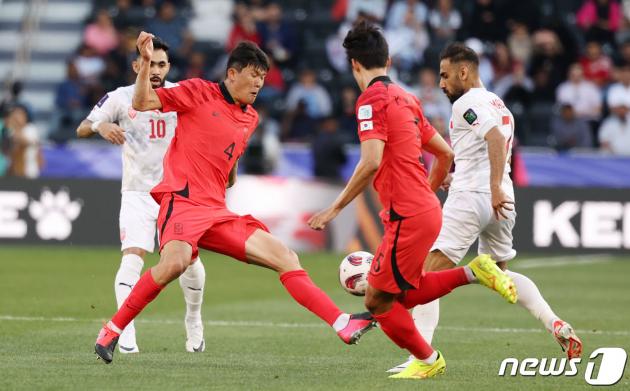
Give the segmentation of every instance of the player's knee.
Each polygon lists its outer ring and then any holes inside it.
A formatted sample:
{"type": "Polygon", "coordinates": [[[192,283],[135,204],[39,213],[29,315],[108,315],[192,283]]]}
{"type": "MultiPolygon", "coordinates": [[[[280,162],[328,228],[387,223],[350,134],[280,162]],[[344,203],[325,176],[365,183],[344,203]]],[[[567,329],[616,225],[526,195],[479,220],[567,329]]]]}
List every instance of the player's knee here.
{"type": "Polygon", "coordinates": [[[276,272],[277,271],[281,273],[296,270],[301,269],[299,258],[296,252],[290,249],[285,247],[278,256],[275,263],[277,266],[276,272]]]}

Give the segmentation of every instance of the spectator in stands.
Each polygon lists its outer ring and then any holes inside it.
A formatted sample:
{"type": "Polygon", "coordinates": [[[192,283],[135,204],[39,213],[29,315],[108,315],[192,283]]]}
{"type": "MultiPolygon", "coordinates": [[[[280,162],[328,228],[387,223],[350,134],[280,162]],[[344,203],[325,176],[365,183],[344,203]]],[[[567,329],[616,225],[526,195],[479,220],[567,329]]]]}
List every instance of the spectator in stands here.
{"type": "Polygon", "coordinates": [[[483,41],[492,43],[498,41],[502,41],[506,35],[505,17],[498,1],[492,0],[476,0],[470,18],[467,22],[467,29],[472,37],[478,38],[483,41]]]}
{"type": "Polygon", "coordinates": [[[510,35],[508,36],[507,43],[509,50],[514,60],[518,61],[525,65],[529,64],[533,50],[533,46],[532,39],[529,33],[528,26],[523,23],[517,22],[512,25],[510,35]]]}
{"type": "Polygon", "coordinates": [[[630,63],[624,63],[619,68],[619,82],[611,87],[608,94],[608,105],[610,109],[610,115],[603,123],[599,130],[599,140],[602,150],[621,155],[630,155],[630,63]]]}
{"type": "Polygon", "coordinates": [[[79,48],[77,53],[73,60],[73,63],[76,68],[80,78],[85,84],[92,85],[97,84],[100,76],[105,69],[105,63],[102,57],[98,55],[94,49],[84,44],[79,48]]]}
{"type": "Polygon", "coordinates": [[[590,148],[593,146],[591,132],[589,125],[584,119],[578,117],[571,103],[564,103],[560,105],[559,114],[555,114],[551,122],[551,128],[552,144],[557,149],[562,151],[578,147],[585,148],[590,148]]]}
{"type": "Polygon", "coordinates": [[[598,87],[592,82],[584,79],[582,67],[579,63],[573,63],[569,69],[568,80],[560,84],[556,92],[556,99],[559,104],[571,104],[575,112],[577,117],[589,121],[594,122],[599,120],[602,112],[602,94],[598,87]]]}
{"type": "Polygon", "coordinates": [[[429,44],[429,36],[425,26],[428,11],[425,5],[417,0],[399,0],[393,4],[390,10],[386,25],[385,32],[389,47],[389,53],[395,66],[400,69],[407,70],[411,70],[422,61],[424,52],[429,44]]]}
{"type": "Polygon", "coordinates": [[[85,116],[88,97],[86,88],[82,83],[75,65],[71,60],[67,64],[67,70],[66,79],[57,87],[55,102],[55,110],[53,116],[50,138],[59,141],[64,141],[74,137],[74,130],[79,123],[85,116]]]}
{"type": "Polygon", "coordinates": [[[207,69],[206,68],[206,59],[204,53],[199,51],[193,51],[188,61],[187,67],[184,74],[184,79],[199,78],[206,78],[207,69]]]}
{"type": "Polygon", "coordinates": [[[257,110],[259,117],[259,124],[256,131],[249,140],[247,150],[242,159],[242,167],[246,173],[257,175],[266,175],[272,173],[276,167],[281,154],[282,147],[280,141],[280,127],[277,121],[270,117],[266,106],[257,104],[257,110]]]}
{"type": "Polygon", "coordinates": [[[301,71],[298,82],[291,87],[287,95],[286,102],[288,111],[294,111],[301,101],[303,102],[306,115],[311,118],[317,120],[330,115],[332,111],[332,103],[329,95],[325,88],[318,84],[315,72],[311,69],[306,68],[301,71]]]}
{"type": "Polygon", "coordinates": [[[472,49],[477,53],[479,60],[478,72],[481,80],[485,87],[492,90],[492,81],[494,77],[492,64],[486,55],[484,45],[482,41],[476,38],[470,38],[465,41],[466,46],[470,47],[472,49]]]}
{"type": "Polygon", "coordinates": [[[333,8],[333,10],[339,12],[345,8],[345,17],[346,21],[352,24],[360,18],[366,18],[373,22],[380,24],[385,20],[388,2],[387,0],[343,0],[338,2],[333,8]],[[343,6],[345,2],[346,7],[343,6]]]}
{"type": "Polygon", "coordinates": [[[14,176],[29,178],[38,178],[42,164],[42,158],[40,148],[40,133],[36,126],[31,122],[26,109],[18,105],[11,110],[8,116],[6,125],[9,130],[9,134],[11,147],[10,154],[10,164],[9,173],[14,176]]]}
{"type": "Polygon", "coordinates": [[[283,11],[281,7],[278,3],[272,2],[267,7],[267,12],[265,21],[256,26],[262,40],[262,48],[268,53],[279,66],[289,65],[294,58],[298,48],[297,33],[292,23],[283,18],[283,11]]]}
{"type": "Polygon", "coordinates": [[[357,132],[358,128],[358,124],[356,118],[355,107],[358,96],[358,92],[354,86],[344,86],[341,91],[341,98],[336,113],[337,113],[336,117],[339,125],[339,132],[345,144],[346,143],[352,143],[357,144],[359,141],[357,132]]]}
{"type": "Polygon", "coordinates": [[[514,67],[514,61],[508,48],[505,44],[501,42],[497,42],[494,47],[494,52],[491,59],[491,63],[493,68],[493,80],[492,85],[494,86],[501,79],[510,75],[514,67]]]}
{"type": "Polygon", "coordinates": [[[424,68],[419,71],[418,77],[419,83],[417,88],[413,92],[421,101],[423,112],[427,117],[438,118],[442,119],[444,121],[448,121],[451,114],[451,105],[448,99],[438,85],[438,77],[436,71],[432,68],[424,68]]]}
{"type": "Polygon", "coordinates": [[[617,61],[620,62],[630,62],[630,39],[627,40],[622,42],[619,49],[617,53],[617,61]]]}
{"type": "Polygon", "coordinates": [[[265,83],[258,95],[257,100],[266,103],[273,104],[271,101],[281,98],[286,90],[286,86],[282,72],[276,65],[272,58],[269,58],[269,69],[265,78],[265,83]]]}
{"type": "Polygon", "coordinates": [[[533,78],[539,92],[541,92],[541,96],[546,96],[550,91],[552,96],[558,85],[565,79],[571,59],[565,55],[565,51],[556,33],[550,30],[539,30],[534,33],[532,38],[533,42],[533,54],[530,66],[529,73],[533,78]]]}
{"type": "Polygon", "coordinates": [[[234,47],[241,41],[247,40],[255,43],[260,46],[262,43],[261,37],[257,30],[256,23],[252,13],[246,5],[242,3],[237,3],[235,7],[233,26],[225,46],[226,52],[231,52],[234,47]]]}
{"type": "Polygon", "coordinates": [[[602,43],[614,44],[614,34],[619,28],[621,22],[622,14],[619,3],[615,0],[585,0],[583,4],[576,14],[576,21],[578,26],[585,31],[588,40],[595,40],[602,43]]]}
{"type": "Polygon", "coordinates": [[[534,82],[526,75],[524,65],[519,62],[514,62],[510,73],[495,81],[494,86],[494,92],[506,101],[514,102],[518,102],[527,106],[529,102],[531,93],[534,89],[534,82]]]}
{"type": "Polygon", "coordinates": [[[8,112],[0,111],[0,177],[2,177],[7,173],[10,163],[9,159],[10,153],[10,145],[9,130],[7,126],[6,121],[8,117],[8,112]]]}
{"type": "Polygon", "coordinates": [[[312,143],[312,151],[314,162],[314,176],[318,178],[335,182],[339,182],[343,180],[341,173],[342,166],[347,162],[347,158],[344,147],[344,141],[338,132],[339,125],[337,121],[333,116],[322,119],[316,136],[312,143]]]}
{"type": "Polygon", "coordinates": [[[163,39],[170,47],[174,49],[172,53],[169,52],[170,62],[176,67],[181,67],[181,65],[189,55],[191,51],[193,42],[192,37],[187,28],[187,21],[183,18],[178,16],[176,6],[170,1],[163,1],[158,8],[158,17],[150,20],[145,27],[147,31],[163,39]]]}
{"type": "Polygon", "coordinates": [[[118,46],[119,42],[118,34],[110,16],[107,10],[102,9],[97,12],[94,22],[86,26],[83,39],[85,45],[93,49],[97,54],[102,56],[113,50],[118,46]]]}
{"type": "Polygon", "coordinates": [[[456,34],[462,24],[462,20],[460,12],[453,8],[452,0],[438,0],[437,7],[429,12],[428,23],[432,32],[431,37],[431,44],[439,47],[443,47],[449,42],[455,40],[456,34]]]}
{"type": "Polygon", "coordinates": [[[589,41],[586,46],[585,55],[579,60],[584,73],[584,78],[593,82],[600,88],[606,86],[610,80],[612,73],[612,60],[603,53],[601,44],[596,41],[589,41]]]}
{"type": "Polygon", "coordinates": [[[112,19],[115,28],[120,31],[132,26],[138,19],[132,16],[132,0],[116,0],[116,4],[109,9],[109,14],[112,19]]]}

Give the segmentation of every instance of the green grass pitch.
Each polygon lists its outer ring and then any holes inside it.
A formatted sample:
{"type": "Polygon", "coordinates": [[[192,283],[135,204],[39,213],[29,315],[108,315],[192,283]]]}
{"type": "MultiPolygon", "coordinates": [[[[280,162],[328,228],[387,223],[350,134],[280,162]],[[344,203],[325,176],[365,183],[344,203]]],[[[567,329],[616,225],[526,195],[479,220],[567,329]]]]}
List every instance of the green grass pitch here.
{"type": "MultiPolygon", "coordinates": [[[[139,317],[137,325],[140,354],[123,356],[117,352],[112,366],[97,360],[93,352],[94,340],[102,322],[111,316],[114,310],[113,280],[121,254],[113,248],[33,247],[2,246],[0,252],[0,390],[132,389],[139,390],[403,390],[421,389],[442,390],[550,390],[591,388],[584,382],[585,359],[576,377],[497,377],[500,362],[506,357],[563,357],[558,345],[527,312],[517,305],[506,304],[498,296],[478,285],[459,288],[441,302],[440,324],[433,343],[446,357],[447,370],[444,376],[422,382],[388,379],[385,370],[405,359],[407,354],[395,346],[378,329],[366,335],[358,346],[346,346],[314,316],[294,303],[285,292],[273,272],[202,251],[207,277],[203,315],[205,323],[206,353],[188,354],[184,349],[184,302],[178,283],[171,284],[139,317]]],[[[582,257],[547,261],[516,260],[511,268],[531,276],[559,315],[572,323],[583,339],[586,357],[597,347],[621,347],[630,353],[630,257],[582,257]]],[[[344,293],[337,282],[338,254],[302,255],[302,262],[313,278],[345,311],[362,311],[362,300],[344,293]]],[[[630,389],[630,369],[626,369],[624,376],[614,389],[630,389]]],[[[158,259],[154,254],[147,262],[151,266],[158,259]]]]}

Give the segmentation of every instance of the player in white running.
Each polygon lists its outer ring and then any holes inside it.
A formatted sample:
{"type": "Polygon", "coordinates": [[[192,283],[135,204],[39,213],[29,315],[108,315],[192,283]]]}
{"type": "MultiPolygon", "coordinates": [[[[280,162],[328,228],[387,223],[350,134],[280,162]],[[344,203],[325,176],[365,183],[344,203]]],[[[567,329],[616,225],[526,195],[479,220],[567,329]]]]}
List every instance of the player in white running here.
{"type": "MultiPolygon", "coordinates": [[[[108,93],[99,101],[85,120],[81,122],[77,130],[78,137],[83,138],[90,137],[97,133],[113,144],[122,145],[122,155],[123,169],[121,193],[121,206],[119,218],[122,256],[122,260],[114,282],[114,287],[118,308],[121,306],[140,277],[146,254],[154,251],[157,219],[160,206],[154,201],[149,192],[162,179],[163,169],[163,158],[177,127],[177,116],[175,112],[163,113],[157,110],[144,112],[138,112],[132,108],[132,98],[134,94],[134,84],[108,93]]],[[[201,315],[201,307],[205,282],[205,272],[202,262],[197,258],[179,279],[186,303],[185,327],[187,336],[186,350],[190,352],[202,352],[205,348],[201,315]]],[[[166,76],[170,68],[167,45],[160,38],[153,38],[154,51],[152,56],[150,80],[153,88],[166,87],[177,85],[166,81],[166,76]]],[[[119,349],[121,353],[138,353],[134,323],[128,325],[120,336],[119,349]]],[[[136,74],[140,64],[135,60],[132,65],[136,74]]]]}
{"type": "MultiPolygon", "coordinates": [[[[497,263],[514,281],[518,295],[518,303],[538,319],[555,338],[569,358],[580,357],[582,344],[570,325],[556,316],[533,282],[522,274],[507,270],[507,262],[516,256],[512,241],[512,230],[515,224],[514,193],[512,182],[509,176],[514,129],[514,118],[498,96],[486,90],[479,80],[478,71],[479,60],[474,51],[460,43],[452,43],[442,53],[440,59],[440,87],[453,104],[449,129],[452,147],[455,154],[455,168],[451,182],[443,185],[449,192],[443,208],[443,224],[439,235],[424,265],[424,271],[434,271],[452,268],[459,263],[475,240],[479,239],[478,253],[491,255],[497,263]]],[[[430,343],[439,318],[439,304],[437,300],[413,309],[414,322],[424,338],[430,343]]],[[[399,372],[408,366],[409,361],[387,371],[399,372]]]]}

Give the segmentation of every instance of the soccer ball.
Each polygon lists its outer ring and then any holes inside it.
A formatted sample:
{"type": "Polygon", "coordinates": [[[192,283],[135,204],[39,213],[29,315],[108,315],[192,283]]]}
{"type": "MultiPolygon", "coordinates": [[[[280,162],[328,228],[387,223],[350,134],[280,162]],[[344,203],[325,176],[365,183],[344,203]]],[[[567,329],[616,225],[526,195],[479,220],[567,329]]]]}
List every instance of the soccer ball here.
{"type": "Polygon", "coordinates": [[[359,296],[364,296],[368,285],[367,276],[374,256],[368,252],[362,251],[357,251],[346,256],[341,262],[339,269],[339,278],[342,288],[352,295],[359,296]]]}

